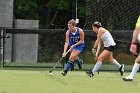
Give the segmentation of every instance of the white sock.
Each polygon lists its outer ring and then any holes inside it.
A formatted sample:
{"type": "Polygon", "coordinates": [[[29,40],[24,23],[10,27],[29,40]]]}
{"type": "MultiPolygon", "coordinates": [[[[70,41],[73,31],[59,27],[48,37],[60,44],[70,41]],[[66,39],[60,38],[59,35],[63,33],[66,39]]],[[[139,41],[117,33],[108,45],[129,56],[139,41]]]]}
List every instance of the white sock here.
{"type": "Polygon", "coordinates": [[[118,67],[119,68],[122,66],[114,59],[113,58],[112,64],[118,67]]]}
{"type": "Polygon", "coordinates": [[[134,77],[134,76],[139,69],[140,64],[139,63],[135,63],[131,72],[129,76],[134,77]]]}
{"type": "Polygon", "coordinates": [[[100,68],[102,64],[102,62],[98,61],[97,61],[92,71],[93,74],[95,74],[100,68]]]}

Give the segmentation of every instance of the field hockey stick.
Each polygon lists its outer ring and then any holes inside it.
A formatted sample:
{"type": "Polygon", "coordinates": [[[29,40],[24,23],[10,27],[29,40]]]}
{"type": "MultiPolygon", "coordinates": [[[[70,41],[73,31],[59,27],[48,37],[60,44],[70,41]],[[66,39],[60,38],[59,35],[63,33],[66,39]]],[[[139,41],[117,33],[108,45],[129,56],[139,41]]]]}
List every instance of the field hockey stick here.
{"type": "MultiPolygon", "coordinates": [[[[65,57],[61,57],[59,61],[57,61],[57,62],[49,72],[49,73],[53,73],[52,72],[56,67],[65,57]]],[[[70,52],[71,48],[66,52],[66,55],[70,52]]]]}

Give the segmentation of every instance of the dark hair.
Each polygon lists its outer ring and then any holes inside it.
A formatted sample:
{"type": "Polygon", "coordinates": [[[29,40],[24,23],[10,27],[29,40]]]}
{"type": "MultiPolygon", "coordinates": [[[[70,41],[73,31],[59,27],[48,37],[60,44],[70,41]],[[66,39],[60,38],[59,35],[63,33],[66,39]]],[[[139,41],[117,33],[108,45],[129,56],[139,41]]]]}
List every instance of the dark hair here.
{"type": "Polygon", "coordinates": [[[73,19],[69,21],[68,24],[72,24],[74,26],[78,25],[77,24],[75,20],[73,19]]]}
{"type": "Polygon", "coordinates": [[[98,28],[102,27],[101,23],[96,21],[97,22],[95,22],[91,25],[98,28]]]}

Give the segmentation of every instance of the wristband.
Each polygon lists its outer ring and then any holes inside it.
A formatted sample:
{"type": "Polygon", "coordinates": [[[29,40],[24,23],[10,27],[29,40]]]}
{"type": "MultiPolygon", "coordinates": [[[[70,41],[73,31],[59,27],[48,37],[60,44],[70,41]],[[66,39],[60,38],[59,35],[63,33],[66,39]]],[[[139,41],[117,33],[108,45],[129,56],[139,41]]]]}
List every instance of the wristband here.
{"type": "Polygon", "coordinates": [[[131,43],[132,44],[137,45],[137,43],[133,43],[135,42],[131,43]]]}

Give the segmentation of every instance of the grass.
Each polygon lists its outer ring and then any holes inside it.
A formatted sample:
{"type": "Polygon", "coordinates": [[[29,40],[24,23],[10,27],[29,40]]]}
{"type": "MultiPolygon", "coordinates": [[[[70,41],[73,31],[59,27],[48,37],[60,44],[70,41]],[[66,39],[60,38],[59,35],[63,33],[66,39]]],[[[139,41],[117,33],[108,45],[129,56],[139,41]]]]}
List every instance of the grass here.
{"type": "MultiPolygon", "coordinates": [[[[44,71],[18,70],[0,70],[0,85],[1,85],[0,89],[0,93],[131,93],[136,92],[134,93],[139,93],[140,79],[140,74],[138,73],[135,77],[134,81],[130,82],[126,82],[122,81],[120,74],[117,72],[101,72],[98,76],[98,74],[94,76],[96,77],[91,78],[86,75],[84,71],[79,71],[69,72],[64,78],[61,74],[61,71],[54,71],[52,76],[51,77],[48,73],[48,71],[44,71]]],[[[128,75],[128,73],[125,73],[125,75],[128,75]]]]}
{"type": "MultiPolygon", "coordinates": [[[[37,69],[38,71],[39,67],[41,69],[46,69],[47,71],[47,67],[51,67],[51,68],[57,63],[38,63],[24,62],[11,62],[9,63],[5,63],[5,69],[12,69],[10,68],[15,69],[24,69],[22,70],[27,69],[32,69],[36,70],[37,69]],[[12,67],[9,67],[10,65],[12,67]],[[8,67],[6,67],[7,65],[8,67]],[[17,67],[14,67],[15,66],[17,67]]],[[[108,63],[103,63],[102,67],[101,65],[101,70],[111,70],[109,71],[114,70],[118,70],[118,68],[108,63]]],[[[83,67],[84,71],[86,69],[93,69],[94,65],[93,63],[91,64],[85,64],[84,62],[83,67]]],[[[125,65],[125,71],[131,71],[132,67],[133,67],[133,63],[130,65],[125,65]]],[[[78,69],[78,66],[76,62],[75,63],[75,69],[78,69]]],[[[62,64],[59,64],[56,66],[61,67],[62,67],[62,64]]]]}

